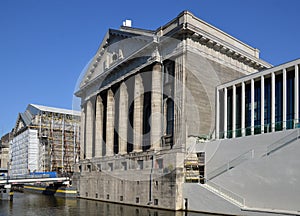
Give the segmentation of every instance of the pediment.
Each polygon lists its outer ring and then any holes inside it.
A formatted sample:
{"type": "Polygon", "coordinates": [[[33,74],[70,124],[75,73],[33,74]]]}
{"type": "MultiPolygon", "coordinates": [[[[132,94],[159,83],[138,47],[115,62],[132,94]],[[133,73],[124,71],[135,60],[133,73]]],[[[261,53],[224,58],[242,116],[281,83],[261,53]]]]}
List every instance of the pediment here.
{"type": "Polygon", "coordinates": [[[96,54],[90,62],[86,69],[83,77],[80,84],[80,88],[87,84],[92,80],[104,73],[112,67],[123,61],[124,61],[137,52],[151,41],[153,40],[153,35],[149,34],[145,35],[146,34],[141,34],[119,30],[110,29],[106,34],[96,54]]]}
{"type": "Polygon", "coordinates": [[[16,133],[24,129],[24,127],[25,129],[27,125],[25,123],[24,118],[23,120],[21,113],[20,115],[19,113],[18,118],[15,125],[14,129],[14,133],[16,133]]]}

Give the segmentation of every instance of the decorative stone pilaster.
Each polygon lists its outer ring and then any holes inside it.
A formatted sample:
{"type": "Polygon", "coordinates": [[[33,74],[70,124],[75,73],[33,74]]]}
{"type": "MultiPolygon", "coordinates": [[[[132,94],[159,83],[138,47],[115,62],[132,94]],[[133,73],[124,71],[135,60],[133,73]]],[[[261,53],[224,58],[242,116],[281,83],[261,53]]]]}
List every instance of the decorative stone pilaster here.
{"type": "Polygon", "coordinates": [[[88,159],[92,158],[93,140],[94,134],[94,108],[93,104],[92,99],[89,99],[87,103],[86,120],[86,132],[85,137],[86,135],[85,142],[86,143],[85,152],[86,158],[88,159]]]}
{"type": "Polygon", "coordinates": [[[101,157],[103,156],[102,152],[103,152],[102,148],[103,144],[103,106],[102,99],[100,95],[98,95],[96,101],[96,114],[95,131],[95,157],[101,157]]]}
{"type": "Polygon", "coordinates": [[[112,156],[114,153],[114,121],[115,111],[114,107],[115,105],[114,94],[112,90],[110,88],[107,92],[107,104],[106,123],[106,156],[112,156]]]}
{"type": "Polygon", "coordinates": [[[143,108],[144,92],[144,88],[142,78],[140,74],[136,74],[138,75],[135,75],[134,97],[134,117],[133,122],[134,142],[134,147],[133,145],[134,151],[138,152],[142,150],[143,127],[143,108]]]}
{"type": "Polygon", "coordinates": [[[128,96],[127,87],[125,83],[123,83],[125,82],[121,83],[119,91],[120,91],[119,104],[119,127],[118,131],[119,135],[119,153],[122,154],[126,154],[127,152],[127,138],[128,118],[128,96]]]}
{"type": "Polygon", "coordinates": [[[154,149],[158,149],[161,147],[160,142],[161,144],[162,128],[162,94],[162,68],[160,63],[156,63],[153,67],[152,74],[152,79],[151,100],[151,148],[154,149]]]}

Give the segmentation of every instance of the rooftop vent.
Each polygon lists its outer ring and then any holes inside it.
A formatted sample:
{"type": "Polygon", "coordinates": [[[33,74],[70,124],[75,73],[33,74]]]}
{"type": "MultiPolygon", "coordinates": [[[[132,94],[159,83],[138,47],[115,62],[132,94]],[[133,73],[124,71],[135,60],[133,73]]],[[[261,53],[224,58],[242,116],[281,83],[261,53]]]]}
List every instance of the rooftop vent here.
{"type": "Polygon", "coordinates": [[[123,26],[130,27],[132,26],[132,20],[127,20],[123,21],[123,26]]]}

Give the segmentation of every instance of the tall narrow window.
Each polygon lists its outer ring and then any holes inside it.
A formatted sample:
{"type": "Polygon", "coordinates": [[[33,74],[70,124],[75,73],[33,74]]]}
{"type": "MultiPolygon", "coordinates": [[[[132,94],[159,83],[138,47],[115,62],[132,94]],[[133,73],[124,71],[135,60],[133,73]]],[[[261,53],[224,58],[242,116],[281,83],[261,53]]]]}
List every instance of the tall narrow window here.
{"type": "Polygon", "coordinates": [[[229,89],[227,95],[228,95],[227,98],[227,138],[232,138],[232,116],[233,118],[232,111],[233,95],[233,90],[231,89],[229,89]]]}
{"type": "Polygon", "coordinates": [[[265,133],[270,132],[271,128],[271,78],[265,78],[265,85],[264,94],[265,92],[264,99],[265,102],[264,107],[264,131],[265,133]]]}
{"type": "Polygon", "coordinates": [[[236,117],[236,137],[240,137],[241,135],[241,98],[242,100],[241,93],[241,86],[240,86],[236,88],[236,115],[235,113],[236,117]]]}
{"type": "Polygon", "coordinates": [[[261,97],[261,84],[260,80],[258,81],[256,81],[254,85],[254,132],[255,134],[259,134],[261,131],[261,97]]]}
{"type": "Polygon", "coordinates": [[[283,115],[282,117],[283,111],[283,75],[281,74],[279,74],[275,76],[275,131],[277,131],[282,130],[283,122],[283,115]]]}
{"type": "Polygon", "coordinates": [[[294,70],[292,71],[288,71],[287,74],[287,84],[286,82],[287,90],[286,95],[287,105],[286,128],[289,129],[293,128],[294,118],[294,102],[295,104],[294,97],[294,87],[295,89],[294,82],[295,76],[295,72],[294,70]]]}
{"type": "Polygon", "coordinates": [[[246,135],[251,135],[251,85],[250,83],[245,85],[245,121],[246,135]]]}
{"type": "Polygon", "coordinates": [[[166,131],[167,135],[173,135],[173,130],[174,114],[174,103],[172,99],[168,99],[167,102],[167,120],[166,131]]]}

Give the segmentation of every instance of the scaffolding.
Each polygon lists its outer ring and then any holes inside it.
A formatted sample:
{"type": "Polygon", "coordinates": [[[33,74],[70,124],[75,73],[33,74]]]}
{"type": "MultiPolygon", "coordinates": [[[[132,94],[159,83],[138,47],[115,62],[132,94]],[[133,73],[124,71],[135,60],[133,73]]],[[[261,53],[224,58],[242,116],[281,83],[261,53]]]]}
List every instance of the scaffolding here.
{"type": "Polygon", "coordinates": [[[65,174],[74,172],[74,164],[79,161],[79,139],[80,115],[75,115],[69,114],[44,111],[40,111],[37,115],[34,116],[30,128],[38,130],[39,148],[39,155],[38,162],[39,166],[38,171],[55,171],[61,174],[65,174]]]}

